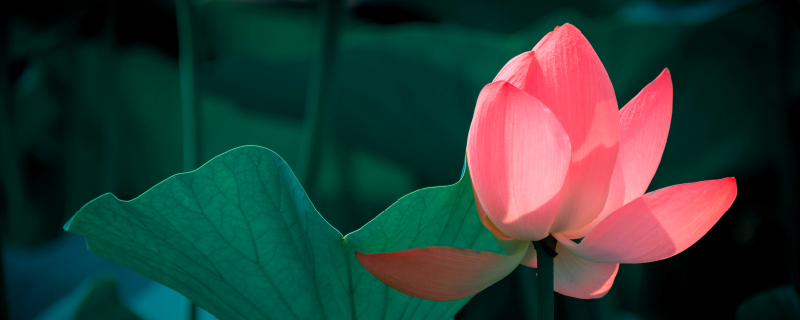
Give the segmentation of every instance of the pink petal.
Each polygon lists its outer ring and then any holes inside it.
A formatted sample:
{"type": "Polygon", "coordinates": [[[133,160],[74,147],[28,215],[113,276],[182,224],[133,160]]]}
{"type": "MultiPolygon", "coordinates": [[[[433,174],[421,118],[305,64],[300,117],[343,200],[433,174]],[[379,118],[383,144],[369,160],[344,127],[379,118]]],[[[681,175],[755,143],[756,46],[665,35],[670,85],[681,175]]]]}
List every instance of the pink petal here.
{"type": "Polygon", "coordinates": [[[506,255],[512,256],[515,255],[523,250],[527,250],[527,248],[531,243],[530,241],[518,240],[507,240],[499,238],[495,236],[496,241],[506,255]]]}
{"type": "Polygon", "coordinates": [[[531,268],[537,268],[537,254],[535,249],[531,246],[529,246],[528,250],[520,263],[521,264],[531,268]]]}
{"type": "Polygon", "coordinates": [[[583,299],[594,299],[603,297],[610,290],[618,271],[619,263],[598,263],[585,260],[579,257],[565,248],[560,243],[556,247],[557,256],[554,259],[554,290],[560,293],[571,297],[583,299]]]}
{"type": "Polygon", "coordinates": [[[373,276],[389,286],[405,294],[423,299],[439,301],[447,301],[456,300],[472,296],[505,277],[514,270],[524,256],[526,249],[513,256],[508,256],[484,251],[446,247],[433,246],[394,252],[370,254],[356,253],[356,257],[360,262],[373,276]]]}
{"type": "Polygon", "coordinates": [[[474,197],[476,204],[476,208],[479,214],[479,218],[484,227],[488,230],[494,235],[496,239],[500,239],[510,241],[517,241],[507,235],[497,228],[495,224],[488,218],[478,197],[473,188],[474,197]]]}
{"type": "Polygon", "coordinates": [[[601,221],[611,213],[623,205],[643,195],[652,180],[662,156],[667,139],[671,119],[673,95],[671,78],[669,70],[665,69],[654,81],[649,84],[620,111],[620,122],[621,126],[619,152],[610,187],[607,201],[603,210],[593,222],[583,228],[563,233],[571,239],[582,238],[587,234],[601,221]]]}
{"type": "Polygon", "coordinates": [[[617,187],[624,189],[624,199],[623,204],[630,202],[644,194],[652,179],[660,162],[667,139],[671,119],[673,95],[671,76],[668,69],[664,69],[661,74],[630,101],[620,112],[620,149],[617,161],[622,164],[622,174],[625,184],[617,187]]]}
{"type": "Polygon", "coordinates": [[[602,211],[592,222],[582,227],[580,227],[560,234],[570,239],[577,239],[585,237],[592,230],[604,219],[615,210],[623,205],[624,199],[624,188],[618,187],[624,185],[624,179],[622,174],[617,174],[617,172],[622,172],[622,164],[617,160],[612,178],[606,202],[602,211]]]}
{"type": "Polygon", "coordinates": [[[508,62],[505,65],[497,75],[493,81],[493,82],[500,81],[506,81],[518,88],[524,90],[526,85],[528,70],[531,64],[531,61],[535,59],[535,55],[533,51],[527,51],[513,58],[508,62]]]}
{"type": "Polygon", "coordinates": [[[518,81],[520,75],[502,71],[495,80],[508,80],[516,84],[522,83],[520,88],[537,98],[555,114],[570,138],[572,155],[568,173],[563,188],[563,197],[559,211],[550,231],[556,233],[572,230],[590,223],[603,209],[616,159],[620,134],[618,109],[612,84],[600,60],[586,38],[572,25],[564,24],[542,39],[533,49],[534,60],[522,57],[506,68],[527,72],[526,81],[518,81]],[[521,66],[529,62],[527,70],[521,66]]]}
{"type": "Polygon", "coordinates": [[[480,94],[468,136],[467,159],[478,206],[502,234],[510,238],[522,240],[538,240],[545,237],[558,209],[562,185],[569,165],[570,151],[569,138],[551,111],[536,99],[506,82],[502,81],[488,84],[480,94]]]}
{"type": "Polygon", "coordinates": [[[700,239],[716,223],[732,204],[737,192],[735,178],[720,179],[676,185],[660,189],[646,194],[618,209],[597,225],[580,243],[576,244],[560,234],[554,234],[557,240],[574,253],[587,260],[597,262],[642,263],[665,259],[683,251],[700,239]]]}
{"type": "Polygon", "coordinates": [[[531,246],[531,241],[517,240],[509,240],[500,238],[495,235],[495,239],[499,245],[507,255],[515,255],[522,250],[527,250],[527,252],[520,262],[520,264],[533,268],[537,268],[536,251],[531,246]]]}

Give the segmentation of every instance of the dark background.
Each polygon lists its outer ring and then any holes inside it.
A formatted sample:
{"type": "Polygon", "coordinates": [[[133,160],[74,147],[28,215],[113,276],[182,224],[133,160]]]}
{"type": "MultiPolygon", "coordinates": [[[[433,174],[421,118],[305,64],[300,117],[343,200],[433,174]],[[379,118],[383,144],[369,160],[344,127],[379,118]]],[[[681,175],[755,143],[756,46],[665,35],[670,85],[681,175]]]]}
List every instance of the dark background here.
{"type": "MultiPolygon", "coordinates": [[[[796,152],[800,137],[796,124],[800,102],[800,2],[793,0],[658,0],[481,1],[367,0],[349,1],[343,17],[329,112],[323,123],[322,155],[318,158],[319,176],[304,187],[323,216],[344,234],[357,229],[404,194],[423,187],[455,183],[461,173],[468,130],[477,95],[510,58],[533,47],[544,34],[567,21],[582,30],[606,67],[621,107],[666,67],[671,70],[674,86],[673,120],[663,160],[649,190],[680,183],[735,176],[739,195],[731,208],[701,241],[675,257],[653,263],[621,266],[614,286],[605,298],[581,301],[556,294],[556,319],[624,319],[733,318],[740,303],[758,292],[788,283],[798,287],[798,180],[796,152]]],[[[142,293],[147,280],[88,253],[81,237],[65,234],[61,227],[83,204],[108,191],[127,201],[182,169],[181,112],[178,75],[178,40],[174,3],[168,0],[37,0],[3,2],[0,12],[3,25],[0,133],[2,137],[0,210],[6,301],[11,319],[30,319],[88,278],[109,272],[116,277],[123,303],[142,293]]],[[[304,1],[231,2],[195,1],[198,110],[198,164],[239,145],[254,144],[273,149],[294,167],[298,158],[317,17],[316,3],[304,1]]],[[[525,284],[534,271],[521,266],[515,273],[476,296],[455,319],[532,319],[533,289],[525,284]]]]}

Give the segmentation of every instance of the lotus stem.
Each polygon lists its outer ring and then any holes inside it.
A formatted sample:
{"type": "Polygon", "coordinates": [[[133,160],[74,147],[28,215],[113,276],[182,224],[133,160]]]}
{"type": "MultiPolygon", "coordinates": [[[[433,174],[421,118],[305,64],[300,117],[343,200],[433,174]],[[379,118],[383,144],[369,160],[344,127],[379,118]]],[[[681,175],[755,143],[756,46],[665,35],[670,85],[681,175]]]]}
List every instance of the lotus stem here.
{"type": "Polygon", "coordinates": [[[538,299],[537,320],[554,320],[554,265],[553,265],[555,254],[554,248],[555,246],[555,240],[550,234],[548,237],[539,241],[533,242],[537,255],[537,295],[538,299]]]}
{"type": "Polygon", "coordinates": [[[197,306],[194,302],[190,301],[188,313],[190,315],[188,316],[189,320],[196,320],[197,318],[197,306]]]}
{"type": "Polygon", "coordinates": [[[179,55],[179,74],[183,127],[182,131],[183,135],[183,171],[190,171],[196,169],[197,155],[197,97],[195,89],[194,67],[195,59],[193,41],[193,33],[192,10],[190,0],[175,0],[176,14],[178,29],[179,55]]]}
{"type": "Polygon", "coordinates": [[[0,244],[0,319],[10,319],[10,313],[8,307],[6,292],[5,282],[4,280],[5,278],[3,262],[3,246],[4,245],[0,244]]]}
{"type": "Polygon", "coordinates": [[[24,199],[25,182],[21,174],[21,165],[18,158],[12,135],[15,127],[11,119],[12,111],[12,104],[9,67],[10,63],[8,55],[10,50],[9,13],[9,4],[3,1],[0,5],[0,171],[0,176],[6,200],[6,210],[0,210],[0,225],[6,226],[3,231],[8,232],[6,240],[29,246],[33,239],[25,234],[30,230],[26,228],[25,221],[26,217],[24,208],[25,204],[24,199]]]}
{"type": "MultiPolygon", "coordinates": [[[[196,169],[197,155],[197,94],[195,88],[195,81],[194,74],[195,60],[193,40],[193,34],[192,9],[190,0],[175,0],[177,27],[178,25],[179,63],[179,76],[182,112],[183,160],[183,171],[186,172],[196,169]]],[[[196,313],[197,305],[192,301],[190,301],[188,320],[195,320],[197,317],[196,313]]]]}
{"type": "Polygon", "coordinates": [[[301,184],[308,188],[316,179],[319,168],[318,164],[321,154],[321,144],[323,121],[328,113],[330,86],[337,48],[343,0],[322,0],[317,3],[319,4],[318,13],[319,17],[318,24],[317,41],[312,62],[307,94],[304,124],[296,173],[301,184]]]}
{"type": "MultiPolygon", "coordinates": [[[[2,183],[3,188],[6,192],[7,205],[6,210],[0,210],[0,225],[7,226],[4,231],[11,233],[14,229],[9,226],[20,226],[15,220],[13,224],[9,224],[11,217],[7,217],[1,212],[6,211],[9,216],[21,216],[23,203],[22,190],[22,179],[19,173],[17,159],[14,153],[11,124],[9,120],[12,98],[11,100],[10,80],[8,56],[10,42],[8,28],[9,14],[7,9],[11,6],[5,1],[0,6],[0,114],[0,151],[0,168],[3,178],[2,183]]],[[[0,319],[9,319],[9,314],[6,291],[3,258],[3,244],[0,240],[0,319]]]]}

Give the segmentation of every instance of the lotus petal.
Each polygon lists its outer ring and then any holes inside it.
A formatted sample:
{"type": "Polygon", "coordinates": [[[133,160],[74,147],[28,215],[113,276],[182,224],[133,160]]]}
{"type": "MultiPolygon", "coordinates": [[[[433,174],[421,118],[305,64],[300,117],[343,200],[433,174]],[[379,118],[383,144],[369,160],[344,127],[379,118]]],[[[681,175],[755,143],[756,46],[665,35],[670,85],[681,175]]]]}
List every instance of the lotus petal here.
{"type": "Polygon", "coordinates": [[[620,149],[617,162],[622,165],[620,174],[624,181],[624,185],[616,187],[624,190],[624,204],[636,199],[645,193],[659,165],[666,143],[669,130],[672,112],[673,91],[670,71],[666,68],[654,81],[649,84],[620,111],[620,123],[621,127],[620,140],[620,149]]]}
{"type": "Polygon", "coordinates": [[[671,78],[669,70],[665,69],[654,81],[649,84],[620,111],[620,123],[621,127],[619,153],[612,178],[607,201],[603,210],[597,218],[590,224],[579,229],[563,233],[571,239],[583,238],[601,221],[611,213],[620,207],[644,194],[652,179],[660,162],[667,139],[671,119],[673,94],[671,78]]]}
{"type": "Polygon", "coordinates": [[[521,240],[538,240],[547,236],[549,228],[558,210],[563,182],[566,175],[570,157],[570,142],[560,123],[549,109],[535,98],[504,81],[488,84],[480,94],[468,136],[467,159],[478,206],[502,233],[495,235],[521,240]]]}
{"type": "Polygon", "coordinates": [[[529,247],[527,252],[525,256],[520,263],[521,264],[531,268],[536,268],[538,267],[537,260],[537,255],[536,251],[533,247],[529,247]]]}
{"type": "Polygon", "coordinates": [[[499,229],[497,227],[486,214],[480,201],[473,188],[473,193],[476,205],[476,209],[479,214],[479,218],[484,227],[491,232],[498,241],[502,240],[511,241],[517,241],[512,238],[504,233],[499,229]]]}
{"type": "Polygon", "coordinates": [[[627,204],[614,212],[601,222],[577,245],[562,234],[554,234],[555,238],[573,253],[589,261],[609,263],[645,263],[664,259],[680,253],[699,240],[721,217],[729,208],[735,199],[737,191],[735,178],[704,181],[671,186],[648,193],[627,204]]]}
{"type": "Polygon", "coordinates": [[[535,55],[533,51],[528,51],[518,55],[505,64],[493,81],[506,81],[518,88],[523,90],[526,86],[528,71],[532,61],[535,60],[535,55]]]}
{"type": "MultiPolygon", "coordinates": [[[[568,23],[557,28],[537,44],[533,50],[534,59],[521,58],[513,63],[521,65],[529,61],[526,78],[521,89],[535,97],[550,109],[560,122],[570,138],[572,152],[569,169],[563,188],[563,196],[558,214],[550,230],[553,234],[568,231],[588,224],[599,215],[605,204],[611,178],[617,157],[620,134],[618,109],[614,91],[608,75],[595,51],[578,29],[568,23]]],[[[514,77],[507,79],[519,83],[514,77]]],[[[513,68],[522,71],[521,67],[517,66],[513,68]]],[[[503,73],[497,76],[508,77],[503,73]]]]}
{"type": "Polygon", "coordinates": [[[513,271],[525,255],[527,250],[522,250],[515,255],[508,256],[485,251],[448,247],[432,246],[394,252],[370,254],[355,252],[358,259],[364,268],[385,284],[403,293],[419,298],[438,301],[447,301],[456,300],[472,296],[505,277],[513,271]]]}
{"type": "Polygon", "coordinates": [[[571,297],[583,299],[594,299],[603,297],[609,290],[613,283],[619,268],[619,263],[598,263],[585,260],[579,257],[565,248],[560,243],[556,245],[556,251],[558,254],[554,259],[554,290],[560,293],[571,297]]]}

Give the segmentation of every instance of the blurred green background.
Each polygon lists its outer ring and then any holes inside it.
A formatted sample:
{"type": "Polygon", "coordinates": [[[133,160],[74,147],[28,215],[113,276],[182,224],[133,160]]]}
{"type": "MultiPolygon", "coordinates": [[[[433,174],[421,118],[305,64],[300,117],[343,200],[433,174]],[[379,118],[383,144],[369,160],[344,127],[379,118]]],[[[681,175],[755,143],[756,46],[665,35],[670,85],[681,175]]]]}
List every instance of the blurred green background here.
{"type": "MultiPolygon", "coordinates": [[[[604,299],[582,300],[556,295],[556,319],[622,319],[733,318],[744,300],[774,287],[792,291],[795,305],[800,267],[797,154],[800,137],[800,2],[793,0],[644,0],[494,1],[352,0],[344,8],[327,112],[321,123],[320,156],[312,161],[320,173],[304,186],[322,215],[344,234],[357,229],[403,195],[419,188],[453,183],[460,177],[469,126],[478,93],[510,58],[533,47],[543,35],[566,21],[578,27],[592,44],[608,72],[621,107],[666,67],[671,70],[674,86],[674,113],[666,150],[650,190],[681,183],[735,176],[739,187],[737,200],[713,229],[694,246],[673,258],[653,263],[621,266],[614,286],[604,299]]],[[[130,271],[88,253],[82,238],[64,233],[61,227],[83,204],[108,191],[127,201],[182,169],[182,125],[178,65],[178,37],[174,2],[167,0],[35,0],[0,4],[2,27],[0,97],[1,220],[4,303],[1,316],[11,319],[45,319],[60,314],[114,314],[114,318],[172,319],[189,307],[162,301],[180,301],[181,297],[130,271]],[[94,296],[116,303],[92,303],[94,296]]],[[[317,27],[317,3],[306,1],[193,1],[195,24],[195,75],[198,104],[198,165],[231,148],[251,144],[271,148],[296,168],[317,27]]],[[[510,276],[476,296],[455,319],[533,319],[535,305],[534,270],[522,266],[510,276]]]]}

